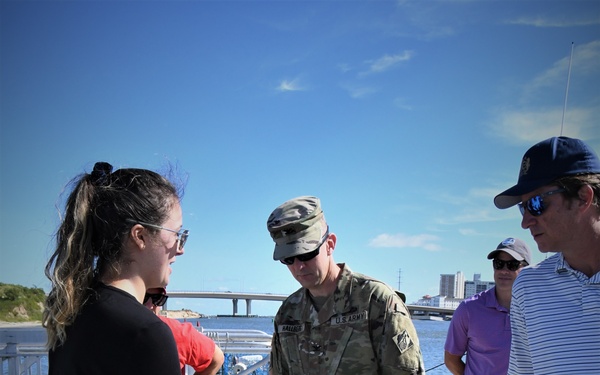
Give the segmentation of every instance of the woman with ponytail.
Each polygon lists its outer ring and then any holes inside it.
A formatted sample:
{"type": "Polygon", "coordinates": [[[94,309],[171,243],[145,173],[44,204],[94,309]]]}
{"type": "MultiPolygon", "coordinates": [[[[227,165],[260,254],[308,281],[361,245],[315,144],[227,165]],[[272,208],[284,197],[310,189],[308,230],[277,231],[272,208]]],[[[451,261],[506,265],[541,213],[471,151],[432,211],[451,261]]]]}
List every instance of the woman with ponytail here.
{"type": "Polygon", "coordinates": [[[180,374],[177,348],[171,330],[143,305],[146,289],[167,286],[175,257],[183,254],[188,231],[182,229],[181,195],[173,184],[157,173],[143,169],[119,169],[113,173],[111,164],[100,162],[95,164],[92,173],[80,176],[73,180],[74,187],[68,197],[57,234],[56,248],[46,267],[46,274],[53,286],[46,301],[43,322],[48,334],[49,375],[84,374],[180,374]]]}

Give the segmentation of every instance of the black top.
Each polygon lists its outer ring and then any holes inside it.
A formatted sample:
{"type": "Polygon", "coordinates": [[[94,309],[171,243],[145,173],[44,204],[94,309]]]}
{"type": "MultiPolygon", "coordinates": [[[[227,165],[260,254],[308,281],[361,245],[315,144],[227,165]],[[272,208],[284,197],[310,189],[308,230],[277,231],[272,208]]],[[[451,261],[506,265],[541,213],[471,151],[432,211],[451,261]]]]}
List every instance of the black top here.
{"type": "Polygon", "coordinates": [[[102,284],[98,284],[73,324],[66,329],[67,338],[64,344],[49,352],[49,375],[122,375],[142,374],[181,375],[177,348],[170,328],[130,294],[122,290],[102,284]]]}

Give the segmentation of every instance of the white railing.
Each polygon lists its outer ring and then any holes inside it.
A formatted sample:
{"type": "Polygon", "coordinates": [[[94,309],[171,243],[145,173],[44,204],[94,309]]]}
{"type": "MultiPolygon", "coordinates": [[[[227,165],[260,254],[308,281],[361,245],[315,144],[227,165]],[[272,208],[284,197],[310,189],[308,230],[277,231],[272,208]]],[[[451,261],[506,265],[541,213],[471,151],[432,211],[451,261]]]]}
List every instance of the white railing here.
{"type": "Polygon", "coordinates": [[[0,328],[0,354],[3,374],[16,375],[43,375],[43,370],[42,361],[47,358],[47,352],[45,346],[47,337],[45,329],[40,326],[15,326],[15,327],[0,328]]]}
{"type": "MultiPolygon", "coordinates": [[[[46,339],[46,330],[38,325],[32,327],[16,327],[0,328],[0,357],[2,364],[2,371],[0,375],[47,375],[48,354],[45,347],[46,339]]],[[[231,355],[235,357],[234,363],[222,370],[224,375],[250,375],[256,370],[268,364],[271,342],[271,335],[259,330],[227,329],[200,329],[203,333],[214,341],[226,355],[231,355]]],[[[189,365],[186,369],[186,374],[194,374],[193,370],[189,365]]]]}
{"type": "Polygon", "coordinates": [[[225,352],[239,354],[237,353],[250,354],[267,354],[270,352],[271,344],[271,335],[259,330],[229,329],[202,329],[201,332],[211,339],[225,352]]]}
{"type": "MultiPolygon", "coordinates": [[[[242,354],[244,355],[234,357],[238,360],[231,366],[224,365],[229,367],[223,371],[228,375],[249,375],[263,366],[268,365],[271,346],[271,335],[259,330],[229,329],[201,329],[201,332],[214,341],[221,349],[225,354],[242,354]]],[[[193,372],[187,372],[193,375],[193,372]]]]}
{"type": "Polygon", "coordinates": [[[42,375],[42,359],[48,355],[44,347],[36,349],[28,348],[20,348],[18,344],[9,343],[0,351],[0,355],[2,359],[2,372],[11,375],[42,375]]]}

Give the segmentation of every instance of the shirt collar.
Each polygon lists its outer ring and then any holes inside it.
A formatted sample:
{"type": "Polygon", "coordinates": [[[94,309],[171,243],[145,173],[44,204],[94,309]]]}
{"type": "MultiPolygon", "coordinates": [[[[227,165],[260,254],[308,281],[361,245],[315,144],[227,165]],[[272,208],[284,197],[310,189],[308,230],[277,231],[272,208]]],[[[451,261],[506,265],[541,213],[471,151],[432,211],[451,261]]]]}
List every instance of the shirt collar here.
{"type": "Polygon", "coordinates": [[[558,257],[556,261],[555,272],[559,274],[568,273],[568,272],[572,272],[574,271],[568,263],[564,257],[563,253],[558,253],[558,257]]]}

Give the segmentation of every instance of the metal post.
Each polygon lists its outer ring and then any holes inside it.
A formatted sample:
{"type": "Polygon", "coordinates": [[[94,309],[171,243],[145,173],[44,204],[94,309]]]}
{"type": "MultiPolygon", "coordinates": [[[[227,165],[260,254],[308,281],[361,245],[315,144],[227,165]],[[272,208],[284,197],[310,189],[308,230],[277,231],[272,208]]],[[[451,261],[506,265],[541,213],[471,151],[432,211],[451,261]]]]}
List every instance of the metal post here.
{"type": "Polygon", "coordinates": [[[238,304],[238,299],[235,298],[232,300],[233,304],[233,316],[237,316],[238,311],[238,307],[237,302],[238,304]]]}

